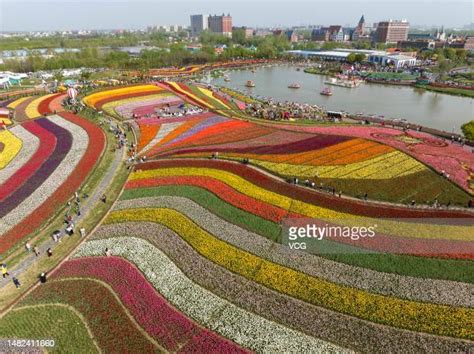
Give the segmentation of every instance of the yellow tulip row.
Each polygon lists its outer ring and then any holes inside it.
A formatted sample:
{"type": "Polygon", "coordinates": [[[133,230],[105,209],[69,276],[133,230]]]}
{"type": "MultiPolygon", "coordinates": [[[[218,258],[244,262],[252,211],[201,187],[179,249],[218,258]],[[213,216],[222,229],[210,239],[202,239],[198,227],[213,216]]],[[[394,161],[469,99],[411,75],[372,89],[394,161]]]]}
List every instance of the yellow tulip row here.
{"type": "Polygon", "coordinates": [[[30,98],[30,96],[25,96],[27,97],[22,97],[10,103],[7,107],[10,108],[14,109],[15,108],[24,101],[30,98]]]}
{"type": "Polygon", "coordinates": [[[239,192],[261,201],[304,216],[310,218],[320,219],[328,221],[351,222],[355,221],[369,225],[377,225],[377,232],[404,237],[432,239],[444,239],[469,241],[474,239],[474,230],[468,226],[440,225],[424,224],[418,223],[386,220],[355,216],[354,215],[325,208],[287,197],[255,185],[241,177],[227,171],[208,168],[191,167],[181,168],[168,168],[138,171],[133,172],[128,180],[132,181],[142,179],[151,179],[160,177],[179,176],[196,176],[216,179],[228,185],[239,192]]]}
{"type": "Polygon", "coordinates": [[[41,116],[40,112],[38,111],[38,107],[40,103],[44,100],[49,98],[50,97],[56,95],[54,94],[49,94],[47,95],[41,96],[37,98],[28,104],[25,110],[25,113],[27,117],[31,119],[36,118],[41,116]]]}
{"type": "Polygon", "coordinates": [[[10,163],[15,157],[22,148],[22,141],[12,133],[8,130],[0,131],[0,142],[3,146],[3,151],[0,151],[0,169],[2,169],[10,163]]]}
{"type": "Polygon", "coordinates": [[[212,236],[179,212],[169,209],[133,209],[112,212],[105,223],[117,223],[131,221],[159,223],[173,230],[203,256],[215,263],[231,271],[274,290],[316,305],[374,322],[400,328],[446,336],[473,339],[472,327],[473,309],[409,301],[387,296],[380,295],[336,284],[274,263],[238,248],[212,236]]]}
{"type": "Polygon", "coordinates": [[[392,152],[361,162],[352,163],[344,165],[325,165],[319,166],[297,165],[286,163],[279,163],[264,161],[257,159],[250,161],[255,164],[263,167],[280,175],[289,176],[298,176],[302,178],[312,178],[316,176],[323,178],[354,179],[386,179],[414,174],[414,173],[426,171],[427,167],[418,161],[399,151],[392,152]]]}

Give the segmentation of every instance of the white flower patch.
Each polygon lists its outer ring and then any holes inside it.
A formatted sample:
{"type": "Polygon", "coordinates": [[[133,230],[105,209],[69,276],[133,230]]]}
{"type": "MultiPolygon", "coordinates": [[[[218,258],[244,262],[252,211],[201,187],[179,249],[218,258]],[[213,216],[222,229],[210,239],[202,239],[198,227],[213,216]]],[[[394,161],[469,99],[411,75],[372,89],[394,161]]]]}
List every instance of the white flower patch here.
{"type": "Polygon", "coordinates": [[[201,287],[188,278],[165,254],[146,241],[132,237],[116,238],[90,241],[82,245],[73,257],[94,256],[103,255],[105,248],[109,248],[113,255],[122,256],[137,265],[151,283],[168,301],[185,314],[206,327],[232,340],[242,346],[260,352],[352,352],[340,347],[285,327],[242,309],[217,296],[208,290],[201,287]]]}
{"type": "Polygon", "coordinates": [[[7,232],[35,211],[58,187],[63,184],[83,157],[87,148],[89,141],[88,133],[81,127],[66,120],[59,116],[50,116],[48,119],[70,132],[73,138],[71,148],[59,165],[47,179],[27,198],[1,220],[0,225],[0,235],[7,232]]]}
{"type": "Polygon", "coordinates": [[[0,170],[0,184],[5,182],[13,175],[29,160],[39,147],[40,142],[38,137],[31,133],[20,125],[18,125],[10,129],[10,132],[19,138],[22,142],[22,147],[20,151],[12,161],[4,168],[0,170]]]}

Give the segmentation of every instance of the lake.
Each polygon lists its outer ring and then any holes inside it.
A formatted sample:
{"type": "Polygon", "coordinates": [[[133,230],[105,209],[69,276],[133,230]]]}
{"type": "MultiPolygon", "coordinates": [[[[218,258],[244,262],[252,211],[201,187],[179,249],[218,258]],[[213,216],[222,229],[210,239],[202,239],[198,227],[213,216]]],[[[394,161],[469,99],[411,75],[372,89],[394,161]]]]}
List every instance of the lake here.
{"type": "Polygon", "coordinates": [[[319,105],[329,110],[342,110],[352,113],[362,112],[366,114],[373,114],[387,118],[396,118],[405,119],[410,122],[448,131],[460,132],[460,126],[470,120],[474,119],[474,99],[443,94],[427,91],[411,87],[362,83],[358,88],[347,88],[325,85],[326,76],[309,74],[296,70],[296,67],[289,65],[279,65],[275,66],[257,68],[255,74],[248,70],[232,70],[227,73],[231,81],[226,83],[222,77],[211,80],[213,84],[225,86],[252,94],[272,98],[279,101],[292,101],[319,105]],[[320,95],[320,91],[326,87],[331,87],[334,96],[326,96],[320,95]],[[286,86],[291,83],[300,83],[301,89],[290,89],[286,86]],[[256,87],[252,88],[245,87],[247,80],[255,81],[256,87]]]}

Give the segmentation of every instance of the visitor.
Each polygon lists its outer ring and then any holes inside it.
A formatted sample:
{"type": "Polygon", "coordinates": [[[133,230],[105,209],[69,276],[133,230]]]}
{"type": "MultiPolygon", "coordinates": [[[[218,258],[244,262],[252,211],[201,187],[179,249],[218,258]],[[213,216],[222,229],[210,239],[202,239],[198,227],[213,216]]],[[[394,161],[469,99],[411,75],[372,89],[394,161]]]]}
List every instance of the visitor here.
{"type": "Polygon", "coordinates": [[[32,249],[30,243],[27,241],[25,244],[25,248],[27,252],[27,253],[31,252],[32,249]]]}
{"type": "Polygon", "coordinates": [[[47,252],[48,257],[50,257],[54,254],[53,253],[51,248],[49,248],[48,247],[47,252]]]}
{"type": "Polygon", "coordinates": [[[21,286],[21,284],[19,280],[14,276],[13,275],[12,280],[16,288],[19,289],[21,286]]]}
{"type": "Polygon", "coordinates": [[[342,191],[339,191],[338,196],[340,199],[342,195],[342,191]]]}
{"type": "Polygon", "coordinates": [[[111,252],[107,247],[105,250],[105,254],[107,257],[111,256],[111,252]]]}
{"type": "Polygon", "coordinates": [[[104,193],[101,197],[101,201],[105,204],[107,200],[107,198],[105,194],[104,193]]]}
{"type": "Polygon", "coordinates": [[[80,228],[80,235],[81,237],[85,237],[86,235],[86,231],[84,227],[80,228]]]}
{"type": "Polygon", "coordinates": [[[367,201],[368,197],[368,193],[365,193],[364,196],[364,200],[367,201]]]}
{"type": "Polygon", "coordinates": [[[40,283],[44,284],[45,283],[47,282],[47,274],[48,273],[42,272],[39,277],[40,283]]]}
{"type": "Polygon", "coordinates": [[[2,264],[1,270],[2,274],[2,276],[4,279],[8,276],[9,276],[8,270],[6,264],[2,264]]]}
{"type": "Polygon", "coordinates": [[[37,258],[40,254],[40,252],[37,246],[35,245],[33,248],[33,250],[37,258]]]}
{"type": "Polygon", "coordinates": [[[416,203],[415,200],[412,200],[411,202],[411,206],[414,207],[416,203]]]}

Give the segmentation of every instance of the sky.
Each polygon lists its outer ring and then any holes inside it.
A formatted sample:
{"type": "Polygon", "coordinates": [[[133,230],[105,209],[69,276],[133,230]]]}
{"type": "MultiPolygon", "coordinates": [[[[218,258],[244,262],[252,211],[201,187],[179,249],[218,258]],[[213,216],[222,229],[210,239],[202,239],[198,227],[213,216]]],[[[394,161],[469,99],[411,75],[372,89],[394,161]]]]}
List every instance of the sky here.
{"type": "Polygon", "coordinates": [[[140,29],[152,25],[189,25],[189,15],[194,14],[207,13],[214,14],[231,13],[234,26],[265,27],[291,26],[312,24],[319,25],[341,24],[355,26],[361,15],[365,15],[366,22],[371,23],[391,19],[407,19],[412,25],[459,27],[474,22],[474,0],[291,0],[112,0],[0,0],[0,31],[70,30],[77,29],[140,29]]]}

